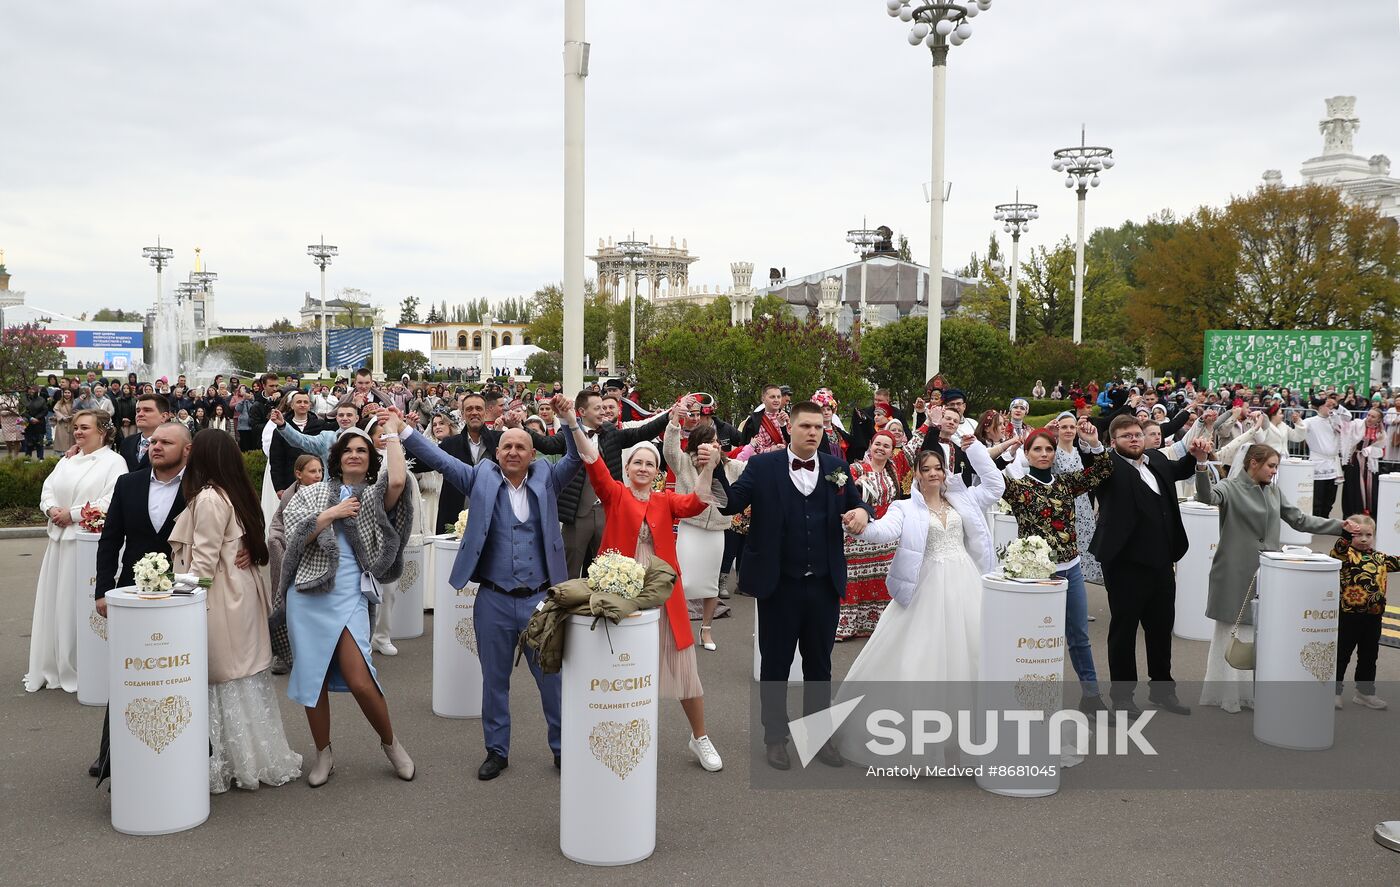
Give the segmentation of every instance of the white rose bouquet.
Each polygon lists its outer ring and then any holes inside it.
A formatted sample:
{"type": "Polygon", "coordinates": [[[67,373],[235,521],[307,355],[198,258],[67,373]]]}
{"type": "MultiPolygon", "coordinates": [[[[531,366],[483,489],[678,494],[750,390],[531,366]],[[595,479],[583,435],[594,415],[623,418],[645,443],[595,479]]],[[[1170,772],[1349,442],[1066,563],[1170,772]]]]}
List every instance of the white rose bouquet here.
{"type": "Polygon", "coordinates": [[[1017,539],[1007,545],[1002,567],[1003,576],[1010,579],[1040,580],[1049,578],[1055,574],[1055,564],[1050,558],[1051,550],[1047,542],[1040,536],[1035,535],[1017,539]]]}
{"type": "Polygon", "coordinates": [[[598,556],[588,568],[587,583],[591,590],[615,595],[627,599],[636,598],[642,591],[646,574],[645,567],[632,558],[624,556],[615,550],[609,550],[598,556]]]}
{"type": "Polygon", "coordinates": [[[468,520],[468,510],[464,509],[459,514],[458,518],[454,524],[452,532],[455,539],[460,540],[464,535],[468,520]]]}
{"type": "Polygon", "coordinates": [[[135,582],[141,593],[148,595],[168,595],[174,592],[177,585],[186,590],[192,590],[196,587],[211,588],[212,579],[201,578],[192,574],[175,575],[171,564],[167,556],[159,552],[148,554],[139,560],[133,568],[135,582]]]}

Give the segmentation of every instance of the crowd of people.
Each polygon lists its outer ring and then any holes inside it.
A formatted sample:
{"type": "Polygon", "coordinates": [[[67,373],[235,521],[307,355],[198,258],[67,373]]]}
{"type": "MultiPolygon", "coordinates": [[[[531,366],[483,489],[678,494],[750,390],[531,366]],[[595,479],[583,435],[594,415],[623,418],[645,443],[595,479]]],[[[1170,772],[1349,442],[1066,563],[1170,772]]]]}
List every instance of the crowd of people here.
{"type": "MultiPolygon", "coordinates": [[[[1220,507],[1221,542],[1213,561],[1207,614],[1218,626],[1208,654],[1205,703],[1236,712],[1250,704],[1249,677],[1224,661],[1231,632],[1250,627],[1239,617],[1259,551],[1278,547],[1279,518],[1303,532],[1339,535],[1344,623],[1337,683],[1355,652],[1358,704],[1383,709],[1373,684],[1386,572],[1397,560],[1373,549],[1377,477],[1400,455],[1400,396],[1266,388],[1197,389],[1192,379],[1055,385],[1069,407],[1033,428],[1028,400],[971,405],[966,393],[935,377],[912,405],[895,404],[885,389],[847,412],[827,387],[800,398],[781,383],[763,386],[754,409],[725,422],[708,395],[696,394],[649,411],[639,393],[614,380],[566,396],[559,386],[377,383],[366,369],[333,384],[302,384],[270,372],[251,380],[217,377],[198,394],[185,380],[56,379],[0,402],[7,440],[17,431],[25,453],[63,452],[42,493],[49,538],[36,595],[27,690],[77,688],[71,541],[84,506],[105,510],[95,595],[132,583],[135,561],[155,550],[172,556],[178,570],[210,579],[210,791],[291,782],[304,770],[280,719],[273,675],[287,674],[287,695],[305,708],[313,748],[305,778],[318,787],[332,775],[329,692],[350,692],[379,738],[394,774],[409,781],[417,771],[391,721],[374,654],[394,656],[387,616],[409,537],[447,532],[465,508],[470,516],[450,577],[454,587],[476,584],[475,628],[483,677],[483,780],[496,779],[510,764],[509,682],[520,633],[551,587],[582,575],[602,551],[664,561],[678,575],[660,622],[660,694],[678,700],[691,728],[689,752],[709,772],[724,766],[705,719],[702,654],[720,649],[715,622],[734,592],[757,599],[764,741],[770,766],[788,769],[785,681],[800,651],[807,714],[829,706],[833,644],[868,637],[847,677],[852,680],[971,681],[978,677],[980,574],[997,568],[988,512],[999,508],[1015,516],[1020,537],[1039,536],[1049,544],[1056,574],[1067,582],[1066,645],[1086,713],[1105,708],[1090,638],[1087,581],[1105,585],[1110,613],[1106,658],[1113,711],[1138,717],[1137,636],[1145,637],[1150,707],[1186,715],[1172,675],[1175,569],[1187,546],[1177,492],[1220,507]],[[1292,506],[1272,483],[1281,459],[1305,448],[1316,480],[1310,515],[1292,506]],[[239,452],[261,449],[267,458],[259,498],[239,452]],[[1331,518],[1340,484],[1345,521],[1331,518]]],[[[559,767],[560,684],[527,654],[548,726],[547,743],[559,767]]],[[[838,734],[816,757],[836,767],[851,750],[838,734]]]]}

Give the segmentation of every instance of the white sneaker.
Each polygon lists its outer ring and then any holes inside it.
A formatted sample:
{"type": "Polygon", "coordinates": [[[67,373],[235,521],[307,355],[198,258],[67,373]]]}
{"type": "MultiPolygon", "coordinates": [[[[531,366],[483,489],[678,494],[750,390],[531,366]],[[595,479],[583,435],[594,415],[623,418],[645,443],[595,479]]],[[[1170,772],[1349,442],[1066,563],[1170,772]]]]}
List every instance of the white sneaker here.
{"type": "Polygon", "coordinates": [[[704,769],[711,772],[721,771],[723,765],[721,758],[708,736],[708,735],[697,738],[692,736],[688,743],[689,750],[695,755],[704,769]]]}
{"type": "MultiPolygon", "coordinates": [[[[1373,694],[1363,694],[1358,692],[1353,697],[1352,701],[1357,704],[1373,709],[1378,710],[1386,709],[1389,705],[1386,701],[1373,694]]],[[[1338,699],[1340,706],[1340,696],[1338,699]]]]}
{"type": "Polygon", "coordinates": [[[399,652],[396,646],[390,640],[374,640],[372,643],[373,650],[387,656],[395,656],[399,652]]]}
{"type": "Polygon", "coordinates": [[[1336,710],[1341,710],[1343,707],[1343,700],[1341,695],[1336,695],[1334,698],[1334,706],[1336,710]]]}

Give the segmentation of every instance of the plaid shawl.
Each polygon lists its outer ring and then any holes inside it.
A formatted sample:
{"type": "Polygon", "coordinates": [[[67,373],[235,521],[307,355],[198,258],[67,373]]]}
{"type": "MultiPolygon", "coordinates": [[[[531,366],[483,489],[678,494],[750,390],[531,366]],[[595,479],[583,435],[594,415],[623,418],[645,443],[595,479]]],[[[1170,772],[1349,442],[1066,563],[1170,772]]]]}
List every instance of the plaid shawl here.
{"type": "MultiPolygon", "coordinates": [[[[331,591],[338,566],[339,551],[333,527],[327,527],[313,539],[318,514],[340,502],[341,480],[330,478],[319,484],[303,487],[286,503],[283,515],[287,544],[279,584],[284,594],[290,587],[307,594],[331,591]]],[[[360,498],[361,508],[358,517],[339,521],[347,531],[350,544],[361,569],[380,581],[395,581],[403,571],[403,553],[412,531],[413,512],[412,497],[406,488],[392,512],[386,512],[383,504],[388,484],[388,471],[382,471],[375,485],[354,485],[352,494],[360,498]]]]}

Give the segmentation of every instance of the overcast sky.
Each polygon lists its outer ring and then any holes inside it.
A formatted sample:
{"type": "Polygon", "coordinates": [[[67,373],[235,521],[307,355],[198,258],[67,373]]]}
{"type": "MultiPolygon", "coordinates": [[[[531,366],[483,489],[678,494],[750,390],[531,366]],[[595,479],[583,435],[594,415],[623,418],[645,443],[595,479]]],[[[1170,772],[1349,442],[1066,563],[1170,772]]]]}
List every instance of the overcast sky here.
{"type": "MultiPolygon", "coordinates": [[[[562,2],[90,2],[6,3],[0,99],[0,239],[16,287],[36,306],[75,314],[106,306],[145,310],[154,298],[154,278],[140,251],[159,237],[177,253],[167,285],[190,269],[197,244],[218,278],[219,320],[257,325],[294,312],[318,278],[305,247],[321,235],[341,248],[328,285],[368,290],[393,321],[406,294],[428,302],[525,294],[562,276],[562,2]]],[[[927,262],[928,212],[920,184],[930,179],[930,53],[906,44],[908,26],[886,16],[883,0],[706,0],[702,3],[591,0],[586,27],[592,50],[587,89],[587,242],[590,254],[600,237],[686,238],[693,253],[692,284],[729,285],[731,260],[803,275],[849,261],[846,229],[884,224],[909,235],[916,261],[927,262]]],[[[1400,156],[1400,41],[1396,0],[1247,0],[1199,4],[994,0],[965,45],[950,51],[946,172],[952,183],[943,266],[956,267],[993,232],[992,207],[1020,190],[1042,213],[1022,245],[1053,242],[1074,231],[1074,196],[1049,167],[1052,149],[1076,143],[1084,121],[1090,143],[1114,147],[1118,163],[1088,200],[1089,226],[1112,225],[1166,208],[1182,212],[1250,190],[1271,166],[1295,183],[1300,162],[1321,152],[1325,96],[1357,95],[1357,154],[1400,156]]]]}

